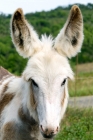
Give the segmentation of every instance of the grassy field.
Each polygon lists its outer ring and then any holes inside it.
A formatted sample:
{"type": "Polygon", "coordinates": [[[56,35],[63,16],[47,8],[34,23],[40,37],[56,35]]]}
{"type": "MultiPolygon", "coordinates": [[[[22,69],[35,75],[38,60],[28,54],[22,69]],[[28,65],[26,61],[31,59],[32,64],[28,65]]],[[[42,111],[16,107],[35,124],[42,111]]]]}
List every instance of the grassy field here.
{"type": "Polygon", "coordinates": [[[86,109],[82,110],[78,109],[67,109],[66,115],[65,115],[61,125],[61,130],[57,136],[56,136],[55,140],[93,140],[93,109],[86,109]]]}
{"type": "Polygon", "coordinates": [[[69,83],[69,92],[70,96],[80,96],[93,95],[93,63],[89,63],[85,64],[79,65],[75,68],[74,67],[75,76],[75,80],[73,81],[70,80],[69,83]]]}
{"type": "MultiPolygon", "coordinates": [[[[74,109],[68,108],[65,115],[63,120],[62,121],[61,126],[61,130],[57,136],[56,136],[55,140],[93,140],[93,110],[92,108],[88,109],[80,109],[72,108],[74,109]]],[[[93,95],[93,63],[87,63],[89,64],[84,64],[74,67],[75,76],[75,80],[73,81],[69,80],[69,88],[70,96],[80,96],[93,95]]]]}

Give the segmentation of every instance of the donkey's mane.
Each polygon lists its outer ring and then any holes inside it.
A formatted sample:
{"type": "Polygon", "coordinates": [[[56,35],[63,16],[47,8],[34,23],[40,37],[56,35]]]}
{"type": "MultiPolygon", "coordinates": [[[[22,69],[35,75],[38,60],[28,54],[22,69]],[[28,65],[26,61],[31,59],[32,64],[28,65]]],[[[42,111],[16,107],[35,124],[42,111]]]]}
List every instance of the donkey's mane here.
{"type": "Polygon", "coordinates": [[[52,35],[47,36],[46,34],[45,34],[41,36],[41,39],[42,43],[46,45],[47,46],[53,46],[54,44],[54,40],[52,36],[52,35]]]}

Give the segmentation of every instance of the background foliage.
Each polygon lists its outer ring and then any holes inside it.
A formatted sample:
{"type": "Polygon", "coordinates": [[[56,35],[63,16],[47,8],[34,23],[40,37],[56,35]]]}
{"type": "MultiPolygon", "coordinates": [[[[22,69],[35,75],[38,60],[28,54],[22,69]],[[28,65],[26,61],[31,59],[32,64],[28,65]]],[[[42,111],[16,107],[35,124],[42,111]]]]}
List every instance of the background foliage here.
{"type": "MultiPolygon", "coordinates": [[[[12,43],[10,35],[10,21],[11,15],[8,15],[0,14],[0,64],[11,72],[15,74],[20,75],[26,65],[27,59],[24,59],[18,55],[12,43]]],[[[47,35],[52,34],[53,37],[56,37],[60,30],[63,26],[66,21],[67,17],[68,17],[69,11],[72,5],[67,6],[69,7],[57,7],[56,9],[46,12],[45,11],[33,13],[26,14],[26,17],[30,24],[32,24],[38,33],[40,37],[42,33],[43,34],[46,33],[47,35]]],[[[81,63],[92,62],[93,60],[93,21],[93,4],[90,4],[90,3],[85,6],[85,5],[78,4],[82,12],[84,21],[84,41],[82,49],[82,53],[79,54],[79,63],[81,63]]],[[[71,61],[72,64],[74,64],[76,60],[76,58],[73,58],[71,61]]]]}

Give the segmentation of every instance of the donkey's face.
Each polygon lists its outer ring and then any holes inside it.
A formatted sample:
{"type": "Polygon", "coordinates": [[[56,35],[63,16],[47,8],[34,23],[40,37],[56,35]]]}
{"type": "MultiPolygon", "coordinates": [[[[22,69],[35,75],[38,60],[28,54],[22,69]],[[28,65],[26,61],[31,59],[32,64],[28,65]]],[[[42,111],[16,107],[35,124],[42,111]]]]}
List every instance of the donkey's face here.
{"type": "Polygon", "coordinates": [[[31,92],[27,93],[29,97],[28,100],[27,106],[31,114],[32,109],[36,109],[37,115],[39,122],[41,132],[45,138],[50,138],[56,134],[58,132],[59,128],[59,124],[62,118],[64,113],[67,106],[68,97],[67,82],[68,78],[73,78],[73,73],[68,62],[67,57],[72,58],[70,57],[74,56],[80,51],[83,39],[83,22],[81,13],[79,8],[76,5],[72,7],[70,14],[66,23],[63,28],[58,35],[54,41],[51,37],[42,36],[42,38],[40,41],[36,33],[33,29],[24,18],[23,13],[21,9],[18,9],[14,14],[12,18],[11,30],[13,42],[14,43],[16,48],[20,55],[24,57],[29,57],[29,60],[26,68],[23,73],[23,78],[28,82],[30,91],[31,92]]]}
{"type": "Polygon", "coordinates": [[[68,63],[67,59],[58,54],[57,52],[52,50],[52,46],[50,46],[51,48],[51,50],[46,50],[48,51],[43,50],[40,52],[36,54],[29,60],[28,65],[23,74],[23,75],[26,80],[30,82],[32,91],[31,90],[30,95],[29,97],[31,106],[28,105],[29,110],[31,110],[31,107],[36,108],[38,116],[39,122],[40,127],[41,131],[45,137],[50,137],[57,133],[59,129],[59,124],[62,117],[65,111],[67,104],[68,97],[67,82],[68,78],[73,78],[73,73],[68,63]],[[33,100],[33,101],[31,100],[32,98],[33,100]]]}

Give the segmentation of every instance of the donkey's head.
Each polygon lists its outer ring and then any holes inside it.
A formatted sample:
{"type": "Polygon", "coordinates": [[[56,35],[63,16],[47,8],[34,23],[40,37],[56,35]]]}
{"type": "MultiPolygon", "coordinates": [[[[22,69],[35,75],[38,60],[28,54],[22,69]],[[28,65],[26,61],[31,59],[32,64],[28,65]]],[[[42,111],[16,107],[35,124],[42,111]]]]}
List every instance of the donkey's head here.
{"type": "Polygon", "coordinates": [[[32,117],[35,112],[36,116],[34,114],[34,119],[37,116],[39,123],[41,132],[45,138],[51,138],[57,133],[59,129],[59,125],[62,118],[66,109],[68,100],[68,93],[67,84],[68,78],[72,79],[73,77],[73,73],[68,62],[67,58],[70,58],[76,55],[80,51],[83,39],[83,22],[82,15],[79,8],[76,5],[71,8],[70,14],[64,26],[56,38],[53,40],[51,36],[47,37],[43,35],[41,41],[38,37],[36,33],[33,29],[25,19],[22,9],[17,9],[12,18],[11,27],[11,29],[12,39],[15,46],[20,55],[24,57],[28,57],[29,58],[27,66],[23,73],[23,77],[29,86],[29,88],[30,92],[26,93],[28,96],[27,106],[32,117]]]}

